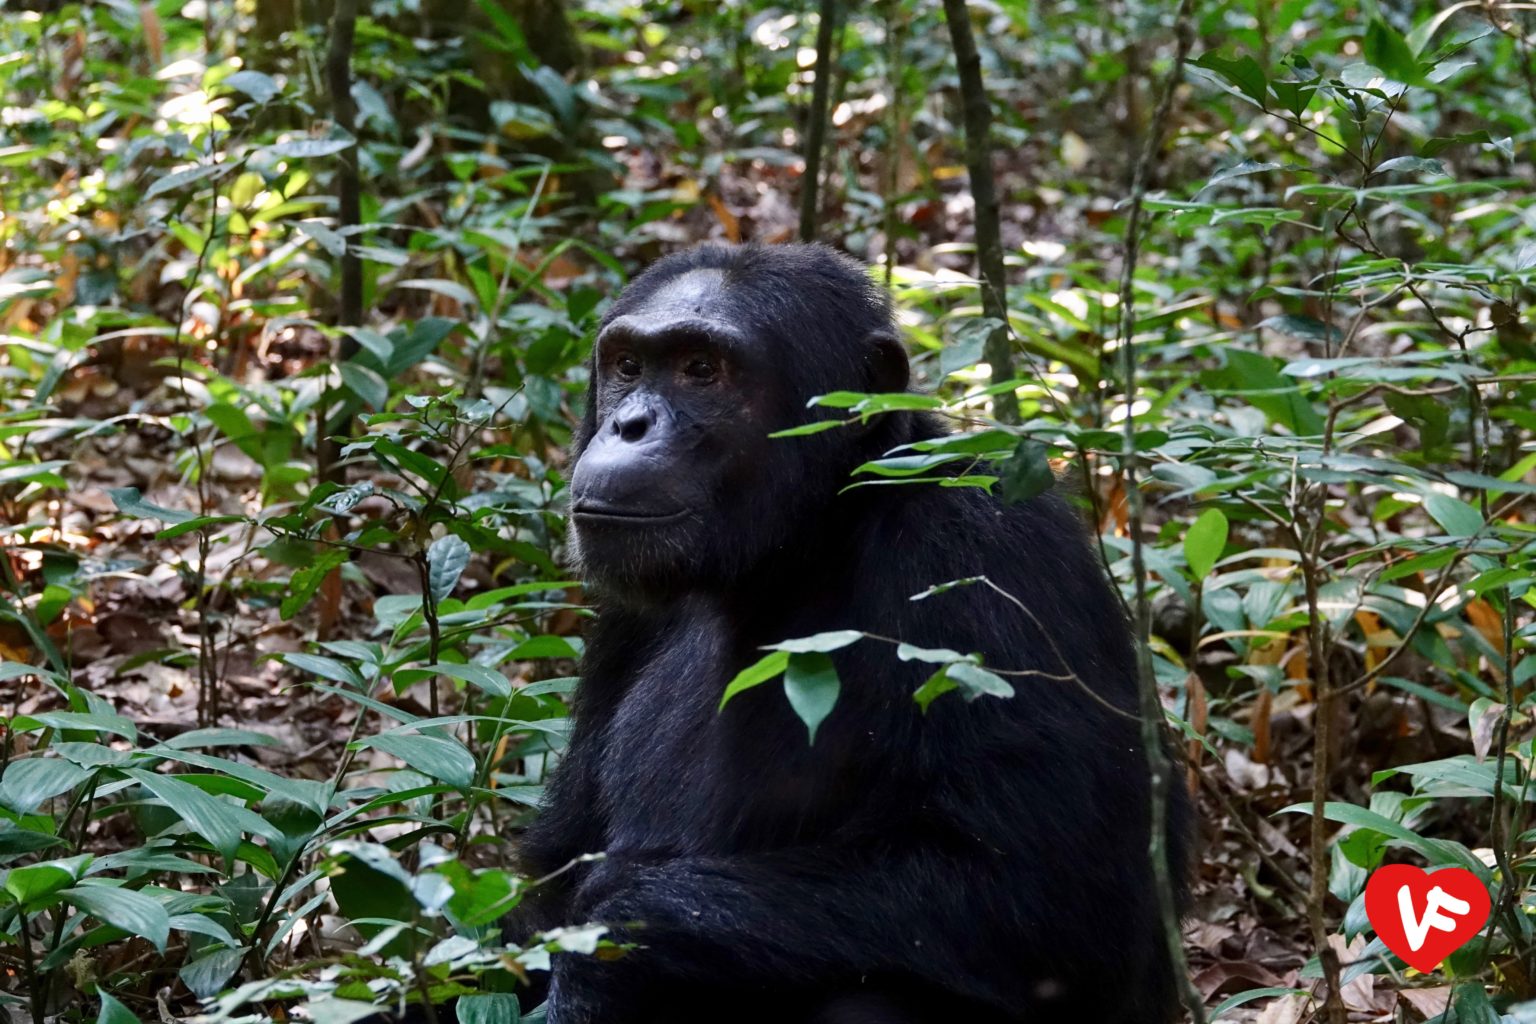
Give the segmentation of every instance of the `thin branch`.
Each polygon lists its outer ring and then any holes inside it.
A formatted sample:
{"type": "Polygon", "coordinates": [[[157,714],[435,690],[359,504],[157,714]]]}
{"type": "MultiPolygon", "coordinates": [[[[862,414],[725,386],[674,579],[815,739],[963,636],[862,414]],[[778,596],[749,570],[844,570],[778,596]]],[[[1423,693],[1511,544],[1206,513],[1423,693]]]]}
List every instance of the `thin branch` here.
{"type": "MultiPolygon", "coordinates": [[[[339,265],[339,299],[335,323],[342,328],[361,326],[363,313],[361,260],[353,248],[351,232],[361,221],[359,172],[355,122],[356,108],[352,93],[351,63],[359,0],[336,0],[325,70],[334,125],[355,142],[353,146],[339,153],[337,179],[338,231],[346,244],[339,265]]],[[[330,418],[334,394],[328,374],[325,393],[316,411],[316,440],[317,468],[322,479],[339,482],[339,449],[330,439],[330,418]]],[[[337,362],[344,361],[358,352],[358,342],[344,330],[338,342],[337,362]]]]}
{"type": "Polygon", "coordinates": [[[1160,148],[1175,94],[1192,41],[1191,18],[1194,0],[1181,0],[1175,18],[1176,50],[1168,76],[1134,168],[1119,297],[1120,319],[1119,330],[1125,404],[1122,462],[1128,506],[1134,590],[1135,633],[1143,747],[1151,781],[1151,809],[1149,852],[1170,967],[1182,998],[1195,1024],[1205,1024],[1203,1001],[1190,980],[1183,945],[1175,882],[1167,854],[1168,836],[1167,812],[1174,773],[1169,751],[1163,712],[1150,652],[1151,608],[1147,593],[1144,548],[1144,501],[1136,480],[1136,374],[1134,282],[1149,169],[1160,148]]]}
{"type": "Polygon", "coordinates": [[[815,242],[822,154],[829,115],[829,101],[832,76],[832,48],[838,13],[837,0],[821,0],[816,47],[816,59],[811,107],[808,117],[804,154],[805,168],[802,178],[799,236],[802,242],[815,242]]]}
{"type": "MultiPolygon", "coordinates": [[[[984,316],[996,322],[983,344],[994,386],[1015,379],[1007,310],[1005,270],[999,223],[999,207],[991,158],[991,104],[982,78],[981,64],[965,0],[943,0],[959,75],[968,174],[975,210],[975,236],[984,316]]],[[[1016,392],[1011,388],[998,392],[993,401],[995,419],[1005,424],[1018,424],[1020,417],[1016,392]]]]}

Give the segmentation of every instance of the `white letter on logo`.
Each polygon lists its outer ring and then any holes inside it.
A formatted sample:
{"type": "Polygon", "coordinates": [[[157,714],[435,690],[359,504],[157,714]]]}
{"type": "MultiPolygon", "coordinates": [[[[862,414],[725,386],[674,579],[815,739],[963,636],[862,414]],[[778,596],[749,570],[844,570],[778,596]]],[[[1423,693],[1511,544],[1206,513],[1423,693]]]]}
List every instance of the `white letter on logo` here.
{"type": "Polygon", "coordinates": [[[1438,886],[1433,887],[1427,897],[1424,918],[1416,918],[1413,912],[1411,891],[1407,885],[1402,885],[1398,893],[1398,905],[1407,940],[1411,950],[1418,951],[1423,945],[1431,928],[1447,932],[1455,931],[1457,922],[1442,914],[1442,910],[1458,916],[1467,915],[1471,909],[1470,904],[1447,894],[1438,886]]]}

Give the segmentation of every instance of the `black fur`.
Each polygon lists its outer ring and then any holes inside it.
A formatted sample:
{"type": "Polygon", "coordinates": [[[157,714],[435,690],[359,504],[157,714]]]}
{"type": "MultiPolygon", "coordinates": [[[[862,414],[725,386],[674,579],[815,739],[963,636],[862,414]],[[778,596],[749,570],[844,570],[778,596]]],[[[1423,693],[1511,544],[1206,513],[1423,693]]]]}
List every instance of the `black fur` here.
{"type": "MultiPolygon", "coordinates": [[[[766,433],[830,415],[805,405],[814,394],[907,385],[888,298],[856,263],[820,246],[704,247],[663,260],[632,283],[605,319],[578,456],[603,465],[573,474],[574,507],[609,509],[608,497],[682,515],[660,525],[574,517],[577,551],[599,611],[588,643],[572,741],[520,850],[525,871],[548,875],[583,853],[606,851],[606,860],[570,870],[529,904],[522,928],[601,921],[641,948],[616,961],[557,955],[551,985],[550,1024],[1004,1021],[1165,1024],[1177,1008],[1148,866],[1149,784],[1136,720],[1134,657],[1123,613],[1071,509],[1053,494],[1011,507],[977,489],[926,485],[843,488],[855,466],[904,443],[944,433],[936,420],[906,412],[805,438],[766,440],[766,433]],[[835,629],[857,629],[921,646],[980,653],[990,668],[1041,672],[1013,677],[1014,699],[940,697],[924,715],[911,698],[933,666],[897,660],[894,646],[867,639],[834,654],[843,690],[812,746],[776,682],[746,692],[716,711],[725,683],[767,644],[835,629]],[[605,367],[625,323],[653,342],[670,338],[668,324],[695,320],[737,331],[725,369],[704,385],[671,372],[670,353],[630,381],[605,367]],[[916,603],[910,597],[936,584],[983,574],[1030,609],[1027,613],[986,585],[963,586],[916,603]],[[614,424],[619,408],[640,425],[614,424]]],[[[1188,802],[1176,785],[1171,816],[1175,876],[1184,875],[1188,802]]]]}

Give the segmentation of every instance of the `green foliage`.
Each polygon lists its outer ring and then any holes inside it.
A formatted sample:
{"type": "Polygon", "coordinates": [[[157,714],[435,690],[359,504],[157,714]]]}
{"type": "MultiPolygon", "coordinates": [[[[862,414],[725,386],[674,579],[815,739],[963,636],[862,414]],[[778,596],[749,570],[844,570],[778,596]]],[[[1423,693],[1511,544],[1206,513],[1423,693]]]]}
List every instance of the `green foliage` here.
{"type": "MultiPolygon", "coordinates": [[[[586,60],[570,72],[546,64],[545,39],[491,0],[447,26],[422,4],[381,0],[365,7],[354,58],[357,138],[334,128],[316,70],[327,27],[237,4],[32,4],[4,20],[0,91],[0,682],[8,693],[0,790],[0,953],[35,1019],[154,1020],[156,993],[172,986],[176,1011],[353,1021],[380,1005],[458,995],[461,1020],[515,1020],[509,994],[555,950],[618,956],[599,928],[570,928],[503,950],[493,926],[533,885],[498,866],[564,743],[583,608],[563,570],[566,449],[580,415],[589,335],[613,289],[647,258],[688,238],[772,234],[775,203],[796,190],[808,23],[796,9],[684,3],[674,19],[601,4],[567,5],[586,60]],[[229,664],[249,654],[283,715],[323,717],[345,735],[320,771],[233,710],[229,664]],[[121,681],[152,670],[186,676],[192,728],[169,733],[114,704],[121,681]],[[86,654],[96,622],[139,604],[165,631],[130,653],[86,654]],[[362,261],[365,322],[335,325],[342,255],[362,261]],[[357,160],[365,185],[361,225],[337,220],[334,179],[341,160],[357,160]]],[[[1200,772],[1281,830],[1324,829],[1328,887],[1325,924],[1362,937],[1365,874],[1391,857],[1472,867],[1511,908],[1531,903],[1530,771],[1536,667],[1536,347],[1530,324],[1536,258],[1531,18],[1516,5],[1197,4],[1196,43],[1147,201],[1131,339],[1118,338],[1125,182],[1171,52],[1173,4],[974,4],[996,116],[1021,425],[993,423],[981,343],[1000,323],[982,316],[970,270],[951,59],[937,4],[889,0],[849,10],[839,53],[825,187],[828,237],[883,264],[912,353],[917,394],[820,396],[826,420],[783,433],[781,443],[903,410],[943,416],[957,431],[858,466],[848,487],[971,486],[1024,502],[1054,488],[1097,525],[1106,566],[1130,602],[1138,544],[1153,610],[1152,669],[1200,772]],[[1363,729],[1384,706],[1436,756],[1343,747],[1323,806],[1307,803],[1314,753],[1277,754],[1270,717],[1316,726],[1325,682],[1336,712],[1363,729]],[[1122,469],[1135,459],[1150,529],[1129,537],[1122,469]],[[1117,377],[1126,343],[1139,369],[1135,395],[1117,377]],[[1243,793],[1228,764],[1270,780],[1243,793]]],[[[913,701],[1014,699],[1063,682],[985,667],[977,655],[846,630],[778,642],[722,689],[721,705],[774,680],[815,743],[838,713],[840,652],[852,647],[934,667],[913,701]]],[[[1456,1021],[1516,1016],[1533,935],[1525,913],[1497,914],[1488,947],[1453,958],[1456,1021]]],[[[1345,974],[1400,969],[1370,943],[1345,974]]],[[[1217,1012],[1291,991],[1264,987],[1229,997],[1217,1012]]]]}

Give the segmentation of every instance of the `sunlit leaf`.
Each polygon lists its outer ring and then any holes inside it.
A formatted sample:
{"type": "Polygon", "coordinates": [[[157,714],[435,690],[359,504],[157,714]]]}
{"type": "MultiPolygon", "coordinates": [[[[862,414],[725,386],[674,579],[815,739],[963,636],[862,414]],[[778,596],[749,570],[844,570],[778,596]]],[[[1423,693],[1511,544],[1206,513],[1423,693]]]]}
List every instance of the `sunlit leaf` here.
{"type": "Polygon", "coordinates": [[[464,540],[456,535],[448,534],[433,543],[427,551],[430,590],[434,601],[441,602],[452,593],[472,554],[472,550],[464,540]]]}
{"type": "Polygon", "coordinates": [[[1210,508],[1200,515],[1187,531],[1184,541],[1184,550],[1191,577],[1197,582],[1205,580],[1225,548],[1229,529],[1227,517],[1220,509],[1210,508]]]}
{"type": "Polygon", "coordinates": [[[831,658],[825,652],[791,653],[784,674],[785,694],[792,708],[808,729],[810,742],[814,744],[818,727],[832,710],[839,694],[840,680],[831,658]]]}
{"type": "Polygon", "coordinates": [[[163,951],[169,935],[170,922],[167,912],[158,900],[138,891],[101,884],[90,884],[64,890],[61,895],[75,906],[104,922],[147,940],[157,949],[163,951]]]}
{"type": "Polygon", "coordinates": [[[719,705],[722,709],[736,695],[779,676],[786,670],[791,652],[784,650],[774,650],[743,669],[734,676],[725,689],[719,705]]]}

